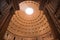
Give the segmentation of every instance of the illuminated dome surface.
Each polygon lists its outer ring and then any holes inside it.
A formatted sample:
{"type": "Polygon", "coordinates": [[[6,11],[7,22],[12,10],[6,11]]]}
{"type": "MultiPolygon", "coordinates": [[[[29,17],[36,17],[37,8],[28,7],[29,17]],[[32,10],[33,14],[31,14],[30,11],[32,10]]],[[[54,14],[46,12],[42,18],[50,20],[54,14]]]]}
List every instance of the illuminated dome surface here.
{"type": "Polygon", "coordinates": [[[7,31],[8,31],[13,34],[20,36],[22,36],[25,37],[23,36],[28,37],[35,37],[41,35],[42,35],[49,32],[50,34],[51,29],[47,19],[43,11],[41,10],[39,10],[39,3],[37,3],[33,1],[24,1],[20,3],[19,6],[20,6],[20,10],[17,10],[11,19],[11,20],[8,27],[7,31]],[[33,9],[32,10],[32,8],[33,8],[33,9]],[[28,15],[28,13],[29,13],[29,14],[28,15]],[[33,14],[32,15],[32,13],[33,13],[33,14]],[[30,15],[30,16],[29,17],[29,15],[30,15]]]}

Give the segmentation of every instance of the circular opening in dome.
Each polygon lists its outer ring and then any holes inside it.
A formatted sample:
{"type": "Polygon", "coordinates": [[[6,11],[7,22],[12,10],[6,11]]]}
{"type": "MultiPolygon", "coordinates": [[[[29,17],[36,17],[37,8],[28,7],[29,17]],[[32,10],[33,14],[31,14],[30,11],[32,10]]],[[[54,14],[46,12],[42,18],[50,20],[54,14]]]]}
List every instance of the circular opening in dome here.
{"type": "Polygon", "coordinates": [[[25,13],[28,15],[32,15],[34,11],[33,8],[28,7],[28,8],[25,9],[25,13]]]}

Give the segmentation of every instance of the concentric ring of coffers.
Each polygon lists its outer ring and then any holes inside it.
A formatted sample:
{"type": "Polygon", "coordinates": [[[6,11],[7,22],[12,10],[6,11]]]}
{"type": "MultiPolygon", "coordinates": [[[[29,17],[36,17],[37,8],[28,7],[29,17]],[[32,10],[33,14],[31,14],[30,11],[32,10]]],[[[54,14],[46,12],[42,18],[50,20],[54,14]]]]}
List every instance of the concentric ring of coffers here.
{"type": "Polygon", "coordinates": [[[39,10],[39,4],[33,1],[24,1],[19,4],[20,8],[20,10],[17,10],[11,19],[11,20],[8,27],[8,31],[12,32],[14,34],[21,36],[33,37],[38,36],[50,31],[50,29],[46,16],[45,16],[43,11],[39,10]],[[26,7],[27,8],[28,7],[32,7],[34,10],[34,14],[30,15],[26,15],[24,11],[26,7]],[[48,29],[49,29],[49,30],[48,31],[48,29]],[[46,30],[47,30],[47,31],[46,32],[46,30]]]}

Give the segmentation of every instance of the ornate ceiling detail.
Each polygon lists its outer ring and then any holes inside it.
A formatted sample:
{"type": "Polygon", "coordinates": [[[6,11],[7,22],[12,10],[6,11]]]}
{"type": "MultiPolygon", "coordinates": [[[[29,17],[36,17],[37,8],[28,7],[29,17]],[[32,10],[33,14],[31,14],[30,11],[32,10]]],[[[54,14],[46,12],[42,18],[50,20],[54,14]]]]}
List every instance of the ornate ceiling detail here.
{"type": "Polygon", "coordinates": [[[1,18],[0,23],[0,40],[4,39],[5,40],[59,40],[60,38],[59,34],[60,36],[60,3],[59,5],[60,1],[60,0],[51,0],[53,1],[49,0],[38,0],[40,1],[36,0],[32,1],[33,0],[24,0],[26,1],[22,0],[1,0],[0,3],[1,3],[0,12],[0,20],[1,18]],[[28,10],[27,10],[28,12],[28,13],[24,11],[26,11],[26,9],[31,9],[34,11],[32,12],[28,10]],[[34,13],[32,14],[28,14],[30,13],[34,13]]]}
{"type": "Polygon", "coordinates": [[[39,4],[33,1],[23,1],[25,2],[21,2],[19,6],[20,6],[20,10],[17,10],[11,19],[11,20],[8,27],[8,31],[9,31],[14,34],[21,36],[33,37],[37,36],[42,35],[50,31],[51,31],[51,29],[46,17],[43,11],[41,10],[39,10],[39,4]],[[26,7],[32,7],[34,10],[34,14],[30,15],[26,15],[24,11],[23,11],[26,7]],[[22,4],[23,4],[23,5],[22,6],[22,4]],[[49,30],[48,31],[48,29],[49,29],[49,30]],[[23,9],[23,10],[22,10],[22,9],[23,9]]]}

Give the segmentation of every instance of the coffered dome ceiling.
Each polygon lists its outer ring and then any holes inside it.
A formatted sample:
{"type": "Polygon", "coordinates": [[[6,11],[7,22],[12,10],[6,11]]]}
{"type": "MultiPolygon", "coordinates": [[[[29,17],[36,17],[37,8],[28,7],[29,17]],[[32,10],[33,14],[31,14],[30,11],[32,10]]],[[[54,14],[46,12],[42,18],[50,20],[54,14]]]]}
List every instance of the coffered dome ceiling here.
{"type": "Polygon", "coordinates": [[[33,37],[37,36],[42,35],[51,31],[51,29],[47,19],[44,12],[41,10],[39,10],[39,3],[32,1],[24,1],[19,4],[20,10],[16,10],[14,15],[12,17],[8,27],[7,30],[8,31],[16,35],[21,36],[29,37],[33,37]],[[31,15],[27,15],[25,11],[25,9],[28,7],[35,9],[34,10],[33,14],[31,15]]]}

